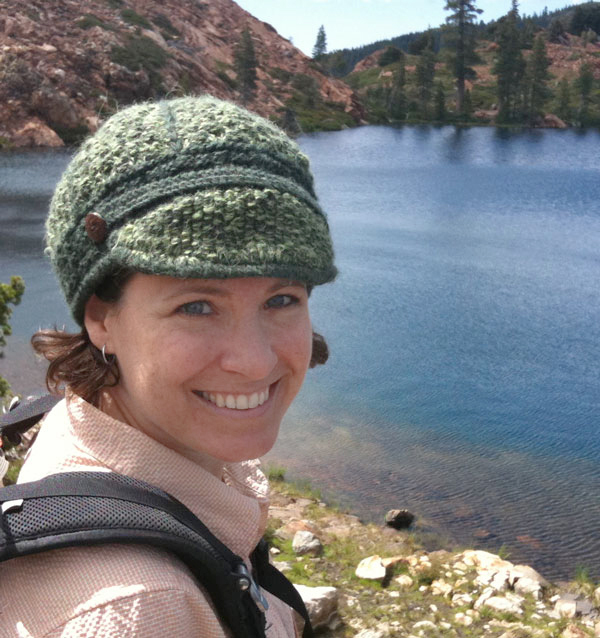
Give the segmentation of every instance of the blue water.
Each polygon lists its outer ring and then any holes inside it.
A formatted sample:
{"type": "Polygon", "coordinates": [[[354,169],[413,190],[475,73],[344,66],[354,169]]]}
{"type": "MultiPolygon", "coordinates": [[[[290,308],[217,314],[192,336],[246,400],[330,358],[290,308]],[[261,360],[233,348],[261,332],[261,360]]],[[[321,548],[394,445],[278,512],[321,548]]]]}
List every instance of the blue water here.
{"type": "MultiPolygon", "coordinates": [[[[513,560],[531,562],[551,578],[572,576],[576,565],[584,564],[600,579],[600,445],[598,433],[600,406],[600,136],[598,132],[549,131],[513,132],[484,128],[368,127],[304,136],[298,141],[311,159],[320,199],[329,216],[341,275],[335,283],[315,289],[311,301],[315,328],[326,335],[333,355],[326,366],[309,372],[305,387],[290,413],[272,455],[297,475],[311,478],[365,517],[378,518],[390,507],[408,507],[418,514],[422,527],[442,531],[457,541],[494,550],[506,544],[513,560]]],[[[0,367],[16,388],[38,385],[41,372],[26,353],[26,337],[39,325],[69,322],[40,249],[46,202],[68,157],[67,153],[0,154],[0,281],[14,272],[27,277],[27,295],[13,317],[15,331],[0,367]]]]}

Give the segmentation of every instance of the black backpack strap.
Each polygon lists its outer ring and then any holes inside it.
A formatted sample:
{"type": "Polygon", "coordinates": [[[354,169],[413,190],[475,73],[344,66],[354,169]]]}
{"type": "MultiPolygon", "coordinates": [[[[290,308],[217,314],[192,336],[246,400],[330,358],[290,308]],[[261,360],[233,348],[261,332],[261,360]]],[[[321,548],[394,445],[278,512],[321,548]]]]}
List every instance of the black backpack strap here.
{"type": "Polygon", "coordinates": [[[136,543],[149,544],[175,553],[188,567],[208,592],[220,618],[237,638],[265,638],[265,615],[260,607],[260,594],[242,560],[217,539],[196,516],[181,503],[161,490],[144,482],[117,474],[100,472],[68,472],[52,475],[39,481],[9,486],[0,490],[0,561],[63,547],[112,543],[136,543]]]}
{"type": "Polygon", "coordinates": [[[262,587],[294,609],[302,616],[305,622],[303,633],[303,638],[312,638],[314,634],[306,607],[299,593],[291,582],[286,578],[284,574],[271,564],[269,558],[269,546],[266,540],[262,539],[255,549],[252,555],[252,561],[258,582],[262,587]]]}
{"type": "Polygon", "coordinates": [[[57,396],[48,394],[40,397],[34,397],[28,398],[22,401],[16,401],[7,413],[0,413],[0,438],[9,442],[17,444],[20,443],[20,435],[25,432],[36,423],[62,399],[57,396]]]}

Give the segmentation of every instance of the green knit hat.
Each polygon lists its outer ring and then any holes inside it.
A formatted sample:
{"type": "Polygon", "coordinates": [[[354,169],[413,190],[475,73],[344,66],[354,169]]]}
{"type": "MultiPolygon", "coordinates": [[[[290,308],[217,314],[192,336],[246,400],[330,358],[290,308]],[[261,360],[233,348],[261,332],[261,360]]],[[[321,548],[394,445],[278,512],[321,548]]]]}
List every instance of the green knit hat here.
{"type": "Polygon", "coordinates": [[[179,277],[222,278],[251,276],[284,277],[314,286],[333,280],[337,272],[333,262],[333,251],[327,221],[316,199],[307,158],[283,132],[268,121],[233,104],[204,95],[135,105],[118,112],[85,142],[64,173],[54,193],[46,226],[47,249],[73,316],[82,326],[85,303],[107,276],[123,267],[145,273],[179,277]]]}

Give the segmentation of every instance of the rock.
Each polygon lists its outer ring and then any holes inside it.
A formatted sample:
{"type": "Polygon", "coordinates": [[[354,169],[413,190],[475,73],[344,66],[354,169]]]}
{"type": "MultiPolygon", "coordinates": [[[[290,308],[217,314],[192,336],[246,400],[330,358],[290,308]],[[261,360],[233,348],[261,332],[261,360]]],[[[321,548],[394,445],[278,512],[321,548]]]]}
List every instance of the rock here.
{"type": "Polygon", "coordinates": [[[58,135],[48,126],[36,118],[35,118],[25,124],[21,129],[17,130],[11,138],[11,142],[17,147],[61,147],[65,144],[58,135]]]}
{"type": "Polygon", "coordinates": [[[292,568],[292,564],[286,561],[273,561],[273,565],[280,571],[283,572],[290,571],[292,568]]]}
{"type": "Polygon", "coordinates": [[[74,129],[81,125],[80,117],[75,109],[71,100],[65,95],[58,92],[47,86],[42,86],[32,94],[31,101],[31,106],[39,116],[51,127],[57,129],[74,129]]]}
{"type": "Polygon", "coordinates": [[[577,601],[563,598],[559,598],[555,604],[554,611],[557,616],[561,618],[574,618],[576,614],[577,610],[577,601]]]}
{"type": "Polygon", "coordinates": [[[597,588],[596,588],[592,596],[593,600],[597,606],[600,606],[600,587],[599,587],[597,588]]]}
{"type": "Polygon", "coordinates": [[[594,627],[594,634],[596,637],[600,637],[600,620],[598,623],[597,621],[594,627]]]}
{"type": "Polygon", "coordinates": [[[520,615],[524,612],[521,606],[523,599],[518,600],[502,596],[491,596],[484,601],[482,605],[501,613],[509,613],[517,615],[520,615]]]}
{"type": "Polygon", "coordinates": [[[468,606],[472,604],[473,600],[473,596],[467,593],[459,593],[452,596],[451,602],[453,606],[468,606]]]}
{"type": "Polygon", "coordinates": [[[377,555],[374,555],[361,560],[354,573],[357,577],[372,580],[384,580],[387,574],[386,568],[382,561],[381,557],[377,555]]]}
{"type": "Polygon", "coordinates": [[[470,626],[473,622],[473,618],[470,616],[462,612],[459,612],[455,614],[455,622],[461,625],[466,626],[470,626]]]}
{"type": "Polygon", "coordinates": [[[497,555],[481,550],[468,550],[459,555],[459,560],[467,566],[479,568],[483,570],[490,570],[499,571],[503,569],[508,571],[514,567],[513,564],[508,561],[502,559],[497,555]]]}
{"type": "Polygon", "coordinates": [[[333,587],[310,587],[302,585],[294,585],[301,597],[307,609],[311,623],[314,629],[328,627],[330,623],[334,621],[337,616],[338,610],[338,590],[333,587]]]}
{"type": "Polygon", "coordinates": [[[405,557],[401,556],[390,557],[382,558],[381,561],[386,569],[393,567],[398,564],[407,562],[405,557]]]}
{"type": "Polygon", "coordinates": [[[561,638],[586,638],[587,634],[580,628],[575,625],[571,624],[566,628],[561,635],[561,638]]]}
{"type": "Polygon", "coordinates": [[[563,129],[567,129],[568,125],[559,117],[553,114],[546,114],[543,119],[543,126],[548,128],[563,129]]]}
{"type": "Polygon", "coordinates": [[[537,581],[533,580],[529,578],[519,578],[514,585],[514,591],[519,594],[524,595],[532,595],[535,599],[540,600],[542,596],[542,588],[541,584],[537,581]]]}
{"type": "MultiPolygon", "coordinates": [[[[302,520],[292,520],[276,530],[275,535],[282,540],[286,540],[293,539],[295,535],[298,531],[306,531],[314,533],[317,531],[315,526],[310,521],[302,520]]],[[[271,515],[276,516],[276,513],[271,515]]]]}
{"type": "Polygon", "coordinates": [[[300,556],[309,554],[315,556],[320,555],[323,551],[323,546],[320,540],[312,532],[306,531],[298,531],[294,536],[292,543],[292,547],[295,553],[300,556]]]}
{"type": "Polygon", "coordinates": [[[390,633],[380,629],[364,629],[354,636],[356,638],[386,638],[390,633]]]}
{"type": "Polygon", "coordinates": [[[537,582],[544,588],[549,586],[549,582],[534,569],[532,567],[525,565],[516,565],[510,570],[509,581],[510,585],[514,587],[516,580],[523,578],[529,579],[537,582]]]}
{"type": "Polygon", "coordinates": [[[392,509],[387,512],[385,516],[385,524],[395,529],[405,529],[411,526],[415,518],[414,514],[405,509],[392,509]]]}
{"type": "Polygon", "coordinates": [[[403,574],[394,579],[394,582],[402,589],[409,589],[413,586],[414,582],[412,578],[406,574],[403,574]]]}
{"type": "Polygon", "coordinates": [[[449,597],[452,593],[453,589],[452,585],[448,583],[443,580],[439,579],[440,580],[434,580],[431,584],[431,590],[432,594],[441,596],[445,597],[449,597]]]}

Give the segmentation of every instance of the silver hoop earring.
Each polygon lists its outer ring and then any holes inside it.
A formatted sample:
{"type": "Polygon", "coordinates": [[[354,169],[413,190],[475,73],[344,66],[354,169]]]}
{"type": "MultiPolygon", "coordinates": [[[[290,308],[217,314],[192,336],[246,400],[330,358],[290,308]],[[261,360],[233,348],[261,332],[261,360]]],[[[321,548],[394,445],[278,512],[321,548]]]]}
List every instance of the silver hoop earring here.
{"type": "Polygon", "coordinates": [[[101,351],[101,355],[104,362],[108,367],[112,366],[115,363],[116,359],[116,355],[112,354],[108,354],[108,358],[105,351],[106,349],[106,345],[105,343],[102,347],[101,351]]]}

